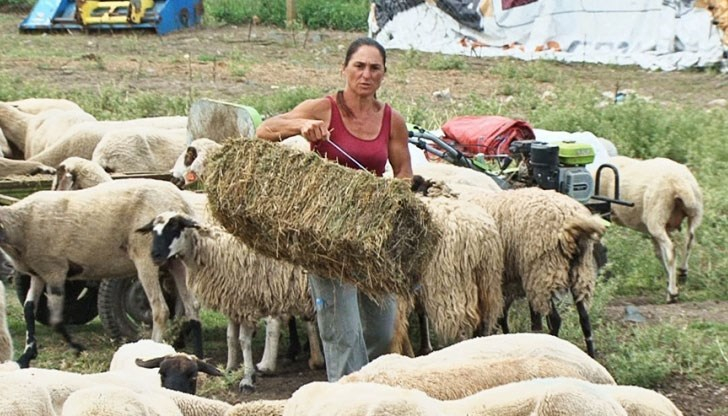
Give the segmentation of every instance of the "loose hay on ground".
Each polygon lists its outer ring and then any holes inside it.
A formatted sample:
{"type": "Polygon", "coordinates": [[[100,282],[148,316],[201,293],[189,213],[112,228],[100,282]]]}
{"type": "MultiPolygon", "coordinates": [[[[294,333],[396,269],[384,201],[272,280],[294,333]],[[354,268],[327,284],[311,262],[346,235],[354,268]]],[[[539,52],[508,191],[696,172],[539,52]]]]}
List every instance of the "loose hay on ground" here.
{"type": "Polygon", "coordinates": [[[428,210],[413,194],[405,181],[383,179],[362,171],[353,170],[325,160],[314,153],[304,153],[257,139],[229,139],[222,149],[211,158],[209,175],[206,184],[211,209],[214,215],[227,230],[255,249],[267,255],[290,261],[324,277],[342,278],[355,284],[366,293],[373,295],[390,292],[407,294],[430,260],[440,237],[440,232],[432,222],[428,210]]]}

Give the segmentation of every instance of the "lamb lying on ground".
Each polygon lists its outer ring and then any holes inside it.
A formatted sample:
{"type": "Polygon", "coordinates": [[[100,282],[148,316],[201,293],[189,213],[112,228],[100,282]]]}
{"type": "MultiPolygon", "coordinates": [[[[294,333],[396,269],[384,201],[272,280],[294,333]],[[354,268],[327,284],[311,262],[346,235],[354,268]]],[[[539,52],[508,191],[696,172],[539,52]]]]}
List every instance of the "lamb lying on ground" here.
{"type": "Polygon", "coordinates": [[[550,335],[525,333],[521,334],[495,335],[470,339],[420,357],[412,358],[391,354],[379,357],[358,371],[343,377],[338,383],[371,382],[420,390],[437,399],[448,400],[465,397],[486,389],[505,384],[534,378],[557,377],[570,377],[600,384],[615,384],[614,379],[604,367],[571,343],[550,335]]]}
{"type": "Polygon", "coordinates": [[[222,372],[210,364],[192,355],[177,352],[172,346],[146,339],[124,344],[115,351],[109,367],[109,371],[124,371],[135,379],[142,379],[157,380],[156,385],[172,390],[195,395],[196,391],[198,371],[215,376],[222,376],[222,372]]]}
{"type": "MultiPolygon", "coordinates": [[[[696,179],[687,167],[669,159],[661,158],[638,160],[623,156],[610,158],[609,163],[618,168],[620,199],[635,203],[634,207],[612,204],[612,218],[616,223],[649,235],[652,239],[656,254],[661,260],[668,275],[667,302],[676,302],[679,296],[677,282],[678,278],[686,279],[688,272],[688,260],[695,238],[695,233],[702,220],[703,212],[703,201],[702,192],[696,179]],[[685,252],[682,264],[676,271],[676,258],[674,245],[669,233],[679,229],[685,217],[688,225],[685,252]]],[[[602,171],[599,193],[614,198],[614,176],[611,170],[602,171]]]]}
{"type": "Polygon", "coordinates": [[[593,384],[582,380],[567,378],[545,378],[512,383],[477,392],[463,398],[451,400],[439,400],[417,390],[371,383],[353,383],[349,384],[317,382],[307,384],[297,390],[287,402],[282,416],[334,415],[361,416],[367,415],[476,416],[553,416],[576,415],[605,416],[682,416],[681,412],[666,398],[658,393],[637,387],[593,384]]]}

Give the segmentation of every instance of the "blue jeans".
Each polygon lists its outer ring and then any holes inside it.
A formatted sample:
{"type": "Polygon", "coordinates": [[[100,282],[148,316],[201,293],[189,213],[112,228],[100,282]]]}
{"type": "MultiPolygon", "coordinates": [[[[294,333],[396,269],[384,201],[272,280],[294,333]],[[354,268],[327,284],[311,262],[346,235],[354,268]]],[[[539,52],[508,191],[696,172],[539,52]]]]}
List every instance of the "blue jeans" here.
{"type": "Polygon", "coordinates": [[[394,333],[394,323],[397,310],[396,298],[391,294],[383,296],[377,302],[362,293],[352,284],[334,279],[324,278],[309,274],[309,281],[316,308],[318,326],[323,346],[328,380],[332,383],[345,375],[358,370],[372,359],[388,352],[394,333]]]}

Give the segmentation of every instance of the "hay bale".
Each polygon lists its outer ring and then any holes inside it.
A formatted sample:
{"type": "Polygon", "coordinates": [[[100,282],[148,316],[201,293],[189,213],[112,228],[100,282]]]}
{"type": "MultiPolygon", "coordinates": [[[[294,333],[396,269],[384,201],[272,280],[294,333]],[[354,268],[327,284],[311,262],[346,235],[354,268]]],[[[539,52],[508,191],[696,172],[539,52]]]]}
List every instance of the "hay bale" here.
{"type": "Polygon", "coordinates": [[[423,203],[416,198],[405,181],[383,179],[363,171],[356,171],[326,160],[313,153],[305,153],[258,139],[229,139],[220,151],[214,154],[209,162],[209,173],[206,183],[210,207],[215,218],[230,232],[261,253],[297,264],[323,277],[342,278],[354,284],[366,293],[374,296],[384,293],[410,293],[412,284],[421,276],[439,241],[440,232],[431,221],[429,212],[423,203]]]}

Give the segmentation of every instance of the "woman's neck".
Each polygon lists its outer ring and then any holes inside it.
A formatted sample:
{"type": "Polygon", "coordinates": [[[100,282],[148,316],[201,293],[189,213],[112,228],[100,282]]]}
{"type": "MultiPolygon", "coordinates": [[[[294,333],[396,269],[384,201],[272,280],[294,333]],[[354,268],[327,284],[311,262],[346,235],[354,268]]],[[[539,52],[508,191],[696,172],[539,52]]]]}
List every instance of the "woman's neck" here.
{"type": "Polygon", "coordinates": [[[343,94],[343,98],[348,108],[356,114],[362,114],[372,112],[378,112],[380,108],[380,105],[374,96],[361,96],[356,94],[345,87],[343,94]]]}

